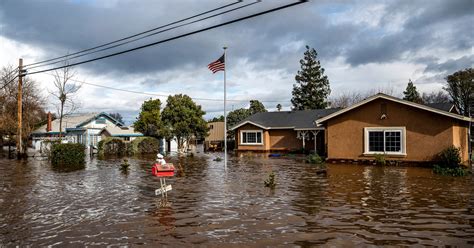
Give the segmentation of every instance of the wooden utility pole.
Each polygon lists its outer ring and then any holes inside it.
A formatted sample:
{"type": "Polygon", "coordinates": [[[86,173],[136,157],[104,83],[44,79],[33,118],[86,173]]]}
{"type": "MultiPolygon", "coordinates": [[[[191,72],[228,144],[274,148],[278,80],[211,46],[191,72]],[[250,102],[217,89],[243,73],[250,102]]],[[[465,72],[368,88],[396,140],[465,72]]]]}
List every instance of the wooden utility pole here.
{"type": "Polygon", "coordinates": [[[18,123],[17,138],[17,142],[16,146],[17,150],[17,158],[22,158],[24,153],[23,151],[22,140],[22,80],[23,74],[22,76],[23,70],[23,61],[20,57],[19,62],[19,68],[18,87],[18,95],[17,99],[18,103],[18,111],[17,109],[18,115],[18,123]]]}

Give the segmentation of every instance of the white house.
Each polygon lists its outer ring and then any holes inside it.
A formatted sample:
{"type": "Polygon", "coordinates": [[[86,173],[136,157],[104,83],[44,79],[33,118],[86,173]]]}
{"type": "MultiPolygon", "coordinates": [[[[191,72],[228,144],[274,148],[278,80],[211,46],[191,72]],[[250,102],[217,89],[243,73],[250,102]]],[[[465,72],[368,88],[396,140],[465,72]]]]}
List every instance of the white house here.
{"type": "MultiPolygon", "coordinates": [[[[94,113],[90,114],[78,114],[64,117],[62,123],[62,137],[65,142],[79,143],[83,144],[87,147],[94,146],[95,148],[103,136],[110,136],[122,138],[127,141],[131,141],[137,137],[143,136],[143,134],[134,131],[134,129],[130,127],[126,127],[123,123],[115,119],[106,113],[94,113]]],[[[51,120],[51,114],[48,114],[48,122],[44,125],[32,132],[33,147],[37,150],[41,150],[42,145],[45,140],[53,140],[58,139],[60,133],[59,126],[59,119],[51,120]]]]}

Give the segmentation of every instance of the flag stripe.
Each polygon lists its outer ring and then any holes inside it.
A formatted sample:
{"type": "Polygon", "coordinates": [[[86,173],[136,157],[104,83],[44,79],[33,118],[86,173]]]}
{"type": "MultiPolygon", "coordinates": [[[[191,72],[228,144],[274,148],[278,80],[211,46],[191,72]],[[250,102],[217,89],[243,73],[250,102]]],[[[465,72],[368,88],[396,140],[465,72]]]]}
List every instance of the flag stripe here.
{"type": "Polygon", "coordinates": [[[209,69],[214,73],[218,72],[219,71],[224,71],[225,69],[225,62],[224,55],[222,55],[219,59],[213,62],[211,62],[208,66],[209,69]]]}

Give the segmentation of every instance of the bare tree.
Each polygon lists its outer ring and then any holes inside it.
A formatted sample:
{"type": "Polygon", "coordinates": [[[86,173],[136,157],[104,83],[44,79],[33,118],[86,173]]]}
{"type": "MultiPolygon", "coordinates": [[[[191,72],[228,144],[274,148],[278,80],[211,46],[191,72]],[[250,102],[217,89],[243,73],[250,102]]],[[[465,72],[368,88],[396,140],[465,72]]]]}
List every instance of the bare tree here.
{"type": "Polygon", "coordinates": [[[348,93],[343,93],[335,97],[331,97],[331,107],[334,108],[345,108],[363,100],[364,98],[362,94],[358,92],[346,92],[348,93]]]}
{"type": "Polygon", "coordinates": [[[423,93],[422,96],[422,101],[427,104],[432,103],[448,103],[450,102],[450,98],[448,94],[443,91],[439,90],[440,91],[433,91],[429,93],[423,93]]]}
{"type": "Polygon", "coordinates": [[[377,94],[382,93],[388,95],[393,95],[394,90],[390,87],[384,87],[386,88],[380,88],[374,89],[364,92],[360,92],[354,91],[350,92],[346,92],[330,98],[330,106],[333,108],[345,108],[353,105],[367,98],[377,94]]]}
{"type": "MultiPolygon", "coordinates": [[[[81,84],[72,83],[75,73],[70,67],[66,67],[61,69],[56,70],[54,76],[54,82],[55,90],[49,93],[57,99],[58,99],[60,104],[57,106],[57,110],[59,119],[59,136],[61,140],[62,134],[62,126],[63,118],[71,114],[77,110],[78,106],[76,102],[74,97],[81,87],[81,84]]],[[[67,61],[64,65],[68,65],[67,61]]]]}
{"type": "MultiPolygon", "coordinates": [[[[11,73],[13,67],[8,66],[0,69],[0,101],[1,105],[0,112],[0,139],[5,137],[11,141],[13,136],[17,133],[18,118],[17,114],[18,84],[18,79],[13,80],[16,75],[11,73]]],[[[44,108],[45,99],[40,95],[40,91],[37,87],[37,83],[28,77],[23,77],[22,100],[23,115],[22,138],[25,141],[21,143],[24,145],[23,149],[26,150],[27,140],[34,129],[37,128],[46,117],[46,114],[44,108]]]]}

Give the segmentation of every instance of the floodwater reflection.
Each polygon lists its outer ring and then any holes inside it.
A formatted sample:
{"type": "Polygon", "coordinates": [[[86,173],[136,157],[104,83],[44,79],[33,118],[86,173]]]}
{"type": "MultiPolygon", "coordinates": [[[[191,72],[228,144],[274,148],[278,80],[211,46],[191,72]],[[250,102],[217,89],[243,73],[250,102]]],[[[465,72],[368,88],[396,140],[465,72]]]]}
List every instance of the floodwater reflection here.
{"type": "Polygon", "coordinates": [[[416,168],[345,165],[330,164],[327,175],[317,175],[315,168],[296,159],[268,158],[262,155],[253,156],[248,154],[231,157],[226,171],[223,166],[223,161],[218,162],[213,159],[223,154],[199,154],[194,157],[170,157],[169,162],[181,165],[184,171],[183,176],[167,179],[173,188],[166,204],[153,191],[159,187],[159,180],[151,176],[151,165],[153,158],[129,158],[130,166],[126,174],[120,171],[121,158],[95,159],[89,160],[85,169],[66,173],[53,170],[47,162],[34,160],[22,161],[0,159],[0,243],[4,245],[63,246],[78,245],[82,246],[127,245],[166,245],[173,246],[192,245],[215,246],[226,244],[253,246],[308,246],[317,245],[340,246],[426,245],[439,246],[450,245],[470,247],[474,246],[474,188],[472,176],[461,178],[453,178],[433,175],[429,169],[416,168]],[[263,186],[263,181],[272,170],[276,176],[276,188],[271,190],[263,186]]]}

